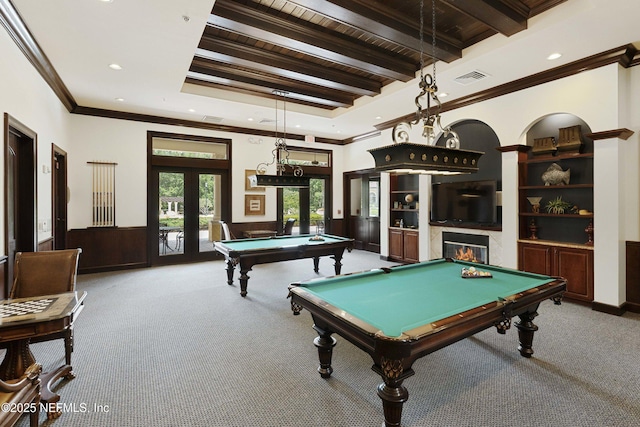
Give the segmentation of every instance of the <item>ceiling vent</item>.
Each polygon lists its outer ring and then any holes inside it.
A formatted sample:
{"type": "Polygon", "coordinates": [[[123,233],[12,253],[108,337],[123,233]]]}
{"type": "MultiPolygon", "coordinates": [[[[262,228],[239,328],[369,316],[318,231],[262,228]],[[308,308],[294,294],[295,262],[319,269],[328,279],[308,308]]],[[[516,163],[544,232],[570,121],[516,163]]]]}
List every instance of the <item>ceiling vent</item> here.
{"type": "Polygon", "coordinates": [[[262,119],[261,119],[259,123],[263,124],[266,123],[273,123],[277,121],[274,119],[270,119],[264,118],[262,119]]]}
{"type": "Polygon", "coordinates": [[[489,77],[489,75],[485,73],[478,70],[474,70],[469,72],[454,79],[454,81],[462,85],[468,85],[489,77]]]}
{"type": "Polygon", "coordinates": [[[203,123],[204,122],[215,124],[218,124],[222,122],[224,118],[212,116],[204,116],[202,119],[203,123]]]}

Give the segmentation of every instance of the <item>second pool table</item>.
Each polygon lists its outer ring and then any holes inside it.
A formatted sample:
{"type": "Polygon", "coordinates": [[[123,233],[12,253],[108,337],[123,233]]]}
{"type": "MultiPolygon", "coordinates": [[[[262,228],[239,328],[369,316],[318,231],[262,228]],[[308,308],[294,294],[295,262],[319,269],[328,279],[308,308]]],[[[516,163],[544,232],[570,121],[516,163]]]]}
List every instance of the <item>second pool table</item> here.
{"type": "Polygon", "coordinates": [[[241,293],[243,297],[247,295],[248,273],[254,265],[275,262],[307,258],[314,258],[314,272],[319,272],[319,258],[323,256],[331,256],[335,261],[334,266],[335,274],[340,275],[342,265],[341,261],[345,248],[350,252],[353,248],[354,243],[353,239],[326,234],[317,235],[292,235],[264,238],[229,240],[214,243],[214,249],[224,255],[227,263],[227,270],[228,284],[233,285],[233,273],[236,265],[240,265],[240,279],[241,293]]]}
{"type": "Polygon", "coordinates": [[[374,361],[372,369],[383,378],[377,392],[383,403],[385,426],[400,426],[403,404],[409,397],[403,381],[414,374],[412,366],[417,359],[495,325],[498,332],[504,334],[511,324],[511,317],[518,316],[520,320],[514,324],[518,330],[520,344],[518,348],[522,356],[531,358],[534,332],[538,329],[533,320],[542,301],[552,298],[558,305],[567,285],[563,279],[492,266],[445,259],[441,259],[415,264],[386,268],[292,284],[290,290],[292,309],[296,315],[304,308],[310,312],[314,322],[313,327],[319,336],[313,341],[318,350],[320,363],[318,371],[324,379],[332,374],[331,358],[336,341],[331,335],[337,333],[370,355],[374,361]],[[489,273],[492,277],[462,278],[462,270],[471,267],[489,273]]]}

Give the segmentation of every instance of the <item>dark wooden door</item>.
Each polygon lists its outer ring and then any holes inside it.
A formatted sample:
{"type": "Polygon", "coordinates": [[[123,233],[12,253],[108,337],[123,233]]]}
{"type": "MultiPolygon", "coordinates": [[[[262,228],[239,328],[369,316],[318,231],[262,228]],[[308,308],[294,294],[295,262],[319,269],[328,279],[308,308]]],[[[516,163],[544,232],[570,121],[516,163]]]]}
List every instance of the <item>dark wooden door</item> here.
{"type": "Polygon", "coordinates": [[[356,248],[378,253],[380,252],[380,234],[381,230],[380,221],[380,177],[378,173],[362,172],[351,173],[345,174],[345,186],[344,190],[345,196],[345,214],[348,221],[347,236],[354,239],[356,248]]]}
{"type": "Polygon", "coordinates": [[[36,209],[37,191],[35,160],[36,134],[5,113],[5,152],[6,162],[5,179],[7,192],[6,197],[6,209],[5,214],[7,225],[6,241],[7,271],[6,289],[3,290],[5,297],[13,279],[13,268],[16,251],[30,252],[37,250],[37,214],[36,209]]]}
{"type": "Polygon", "coordinates": [[[52,206],[53,210],[52,217],[54,222],[53,225],[54,249],[59,250],[66,249],[67,223],[67,163],[66,152],[53,145],[52,150],[53,161],[52,180],[52,206]]]}

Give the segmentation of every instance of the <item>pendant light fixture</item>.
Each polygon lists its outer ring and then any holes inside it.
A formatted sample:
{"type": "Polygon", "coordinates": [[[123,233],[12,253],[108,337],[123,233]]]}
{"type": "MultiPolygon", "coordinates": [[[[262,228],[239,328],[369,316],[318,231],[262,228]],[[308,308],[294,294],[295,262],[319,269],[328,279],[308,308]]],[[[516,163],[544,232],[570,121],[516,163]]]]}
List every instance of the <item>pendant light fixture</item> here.
{"type": "Polygon", "coordinates": [[[248,177],[251,187],[290,187],[300,188],[309,187],[310,183],[310,179],[303,176],[303,169],[298,165],[294,165],[290,163],[289,155],[290,155],[286,142],[286,97],[288,93],[283,91],[274,90],[273,93],[275,95],[276,103],[275,109],[276,113],[275,147],[272,151],[272,160],[268,162],[259,163],[256,168],[256,174],[248,177]],[[278,120],[278,100],[281,96],[283,100],[283,129],[282,136],[279,135],[278,120]],[[274,164],[276,167],[276,175],[271,175],[267,174],[267,168],[274,164]]]}
{"type": "Polygon", "coordinates": [[[420,0],[420,77],[419,86],[420,92],[415,99],[417,110],[415,120],[410,123],[402,122],[393,127],[392,139],[395,144],[368,150],[375,160],[375,170],[402,173],[453,174],[478,172],[478,160],[484,153],[479,151],[465,150],[460,149],[460,140],[458,134],[449,126],[442,128],[440,115],[441,103],[437,96],[436,71],[436,17],[435,0],[432,0],[432,56],[433,74],[425,74],[423,43],[424,17],[424,0],[420,0]],[[418,125],[422,122],[422,136],[426,144],[410,143],[409,136],[412,125],[418,125]],[[442,132],[446,140],[446,147],[434,145],[436,141],[436,131],[442,132]],[[421,98],[426,97],[426,109],[421,105],[421,98]]]}

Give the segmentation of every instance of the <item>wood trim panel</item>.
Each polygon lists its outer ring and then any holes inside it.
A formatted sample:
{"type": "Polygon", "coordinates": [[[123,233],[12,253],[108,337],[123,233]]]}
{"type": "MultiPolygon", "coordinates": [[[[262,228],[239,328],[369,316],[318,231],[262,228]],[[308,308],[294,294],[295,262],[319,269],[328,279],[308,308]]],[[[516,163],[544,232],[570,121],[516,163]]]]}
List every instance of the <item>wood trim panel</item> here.
{"type": "Polygon", "coordinates": [[[54,250],[54,241],[53,237],[50,237],[46,239],[39,242],[38,243],[37,251],[49,251],[54,250]]]}
{"type": "Polygon", "coordinates": [[[634,131],[624,128],[620,128],[622,129],[617,129],[613,130],[597,132],[585,134],[585,136],[591,139],[596,140],[600,140],[617,138],[621,139],[626,140],[633,135],[634,131]]]}
{"type": "Polygon", "coordinates": [[[640,272],[637,265],[640,258],[640,242],[628,241],[626,243],[626,300],[625,307],[630,311],[640,313],[640,272]]]}
{"type": "Polygon", "coordinates": [[[150,265],[146,246],[147,234],[147,227],[110,227],[102,228],[71,229],[68,233],[68,248],[82,248],[78,269],[79,273],[86,273],[133,268],[146,267],[150,265]]]}

